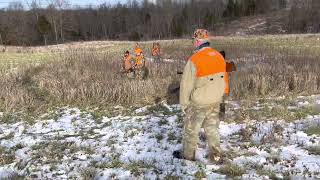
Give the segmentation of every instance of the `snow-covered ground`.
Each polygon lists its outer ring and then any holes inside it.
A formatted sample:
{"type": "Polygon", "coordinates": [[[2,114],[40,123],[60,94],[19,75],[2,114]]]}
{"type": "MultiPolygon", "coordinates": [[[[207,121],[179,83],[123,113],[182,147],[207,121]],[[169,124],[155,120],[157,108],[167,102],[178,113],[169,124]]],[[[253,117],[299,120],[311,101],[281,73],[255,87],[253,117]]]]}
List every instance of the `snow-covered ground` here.
{"type": "MultiPolygon", "coordinates": [[[[210,164],[207,158],[207,149],[205,141],[201,139],[196,155],[197,162],[175,159],[172,155],[173,151],[181,149],[182,131],[182,121],[179,105],[171,105],[161,104],[147,107],[126,109],[120,106],[114,107],[115,113],[98,118],[90,111],[81,110],[77,108],[62,108],[54,112],[44,115],[31,125],[26,122],[5,123],[0,121],[0,179],[22,176],[34,179],[124,179],[161,179],[168,178],[193,179],[197,178],[218,179],[224,179],[229,177],[238,176],[244,179],[293,178],[320,178],[320,133],[308,134],[305,131],[308,127],[320,127],[320,115],[310,115],[305,118],[293,121],[276,120],[266,121],[255,119],[240,123],[232,122],[220,122],[221,145],[230,161],[220,165],[210,164]]],[[[229,102],[228,114],[232,116],[233,112],[242,107],[240,102],[229,102]]],[[[307,105],[307,101],[303,99],[298,101],[296,108],[307,105]]],[[[315,102],[320,104],[320,100],[316,98],[315,102]]],[[[259,111],[259,106],[252,109],[259,111]]]]}

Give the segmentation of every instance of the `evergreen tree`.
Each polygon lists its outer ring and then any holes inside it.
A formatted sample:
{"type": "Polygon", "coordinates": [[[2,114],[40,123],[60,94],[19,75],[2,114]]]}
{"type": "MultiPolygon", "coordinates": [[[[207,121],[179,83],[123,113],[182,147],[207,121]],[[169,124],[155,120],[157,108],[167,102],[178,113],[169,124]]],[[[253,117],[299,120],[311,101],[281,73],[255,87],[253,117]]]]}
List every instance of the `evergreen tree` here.
{"type": "Polygon", "coordinates": [[[44,44],[47,45],[47,36],[51,30],[51,25],[50,23],[45,16],[43,16],[43,15],[39,17],[37,24],[37,28],[39,33],[43,36],[44,40],[44,44]]]}

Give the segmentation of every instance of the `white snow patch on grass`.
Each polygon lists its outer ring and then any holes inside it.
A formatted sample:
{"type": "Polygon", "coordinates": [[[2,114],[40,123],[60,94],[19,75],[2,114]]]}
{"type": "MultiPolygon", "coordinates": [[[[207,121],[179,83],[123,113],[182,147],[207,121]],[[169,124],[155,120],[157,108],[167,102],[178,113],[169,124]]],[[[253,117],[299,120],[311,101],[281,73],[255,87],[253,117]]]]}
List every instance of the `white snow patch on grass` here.
{"type": "Polygon", "coordinates": [[[10,168],[4,167],[0,167],[0,179],[10,179],[11,176],[14,172],[14,170],[10,168]]]}
{"type": "MultiPolygon", "coordinates": [[[[57,119],[44,119],[45,115],[33,124],[18,122],[10,124],[0,123],[0,149],[5,149],[4,154],[14,153],[14,163],[0,165],[0,179],[13,172],[21,174],[29,178],[42,179],[69,179],[92,175],[97,179],[108,179],[112,178],[123,179],[163,179],[167,177],[177,177],[181,179],[194,179],[197,172],[203,172],[208,179],[226,179],[230,174],[220,174],[216,171],[222,166],[210,163],[207,157],[209,149],[204,141],[200,141],[196,154],[196,162],[187,161],[173,158],[172,152],[182,148],[182,123],[179,119],[180,115],[180,105],[169,105],[162,103],[161,108],[148,106],[133,110],[133,116],[127,116],[118,115],[114,117],[104,117],[98,125],[91,115],[82,118],[81,114],[90,114],[90,112],[82,112],[76,108],[64,108],[57,119]],[[161,113],[155,112],[158,108],[161,113]],[[150,112],[148,108],[154,108],[150,112]]],[[[319,116],[313,116],[306,119],[293,122],[277,121],[249,121],[241,124],[221,122],[219,131],[221,136],[221,145],[224,151],[230,151],[234,155],[228,158],[231,163],[246,168],[246,173],[242,175],[242,179],[257,179],[267,176],[258,174],[256,167],[271,171],[282,177],[286,171],[295,175],[293,177],[301,178],[305,177],[320,178],[320,156],[308,154],[307,147],[320,144],[319,134],[310,136],[303,132],[304,128],[311,124],[317,124],[319,116]],[[250,137],[251,142],[242,142],[241,130],[251,126],[253,131],[250,137]],[[273,139],[268,143],[262,143],[262,139],[268,136],[272,138],[274,134],[281,137],[280,141],[273,141],[273,139]],[[281,132],[274,132],[275,125],[284,128],[281,132]]],[[[237,106],[240,102],[229,102],[237,106]]],[[[121,107],[115,107],[118,111],[121,107]]]]}
{"type": "Polygon", "coordinates": [[[239,132],[241,129],[245,127],[245,125],[243,124],[235,124],[237,123],[226,124],[225,122],[221,122],[219,128],[220,135],[223,137],[226,137],[234,134],[239,132]]]}

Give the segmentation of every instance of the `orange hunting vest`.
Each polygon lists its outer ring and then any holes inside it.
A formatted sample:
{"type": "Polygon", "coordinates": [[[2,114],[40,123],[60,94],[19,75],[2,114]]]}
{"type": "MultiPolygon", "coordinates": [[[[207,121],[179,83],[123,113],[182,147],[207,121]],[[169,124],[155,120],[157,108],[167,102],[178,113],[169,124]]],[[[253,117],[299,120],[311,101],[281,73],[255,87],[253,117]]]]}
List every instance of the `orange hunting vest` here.
{"type": "Polygon", "coordinates": [[[229,92],[229,87],[228,83],[229,83],[228,75],[226,71],[226,63],[223,57],[219,52],[212,48],[208,47],[207,47],[197,52],[190,58],[193,63],[195,66],[197,72],[196,75],[199,78],[223,72],[225,73],[224,80],[225,78],[225,93],[228,94],[229,92]]]}
{"type": "Polygon", "coordinates": [[[160,48],[156,47],[152,49],[152,56],[158,56],[159,54],[159,49],[160,48]]]}
{"type": "Polygon", "coordinates": [[[136,65],[141,66],[139,65],[143,65],[143,57],[144,59],[143,55],[139,55],[138,57],[137,55],[135,61],[136,59],[135,63],[136,61],[136,65]]]}

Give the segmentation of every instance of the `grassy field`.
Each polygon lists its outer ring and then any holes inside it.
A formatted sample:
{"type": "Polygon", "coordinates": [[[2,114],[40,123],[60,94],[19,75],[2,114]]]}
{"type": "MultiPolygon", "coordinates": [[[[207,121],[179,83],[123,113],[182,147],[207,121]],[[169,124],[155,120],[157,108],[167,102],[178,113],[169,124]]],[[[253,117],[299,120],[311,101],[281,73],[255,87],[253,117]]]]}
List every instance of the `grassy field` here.
{"type": "MultiPolygon", "coordinates": [[[[102,104],[146,104],[165,99],[172,99],[170,91],[179,86],[180,76],[175,73],[182,70],[185,62],[192,53],[192,40],[168,40],[160,42],[162,49],[162,58],[172,60],[159,66],[150,62],[149,67],[151,74],[148,80],[142,81],[130,81],[120,75],[122,53],[126,50],[133,50],[135,42],[120,42],[104,41],[73,43],[43,47],[29,47],[25,48],[15,47],[7,47],[5,52],[0,53],[0,69],[2,69],[0,84],[4,88],[0,90],[0,106],[5,111],[18,111],[22,108],[32,111],[37,111],[41,109],[47,109],[47,106],[75,104],[79,105],[102,104]]],[[[219,50],[225,50],[227,54],[227,59],[235,62],[241,66],[240,71],[233,73],[231,81],[231,87],[232,95],[229,99],[245,99],[251,97],[262,97],[288,95],[303,95],[318,94],[320,87],[320,58],[319,35],[286,35],[284,36],[259,36],[237,37],[217,37],[212,40],[212,46],[219,50]]],[[[150,57],[151,41],[140,43],[147,57],[150,57]]]]}
{"type": "MultiPolygon", "coordinates": [[[[149,78],[141,81],[128,79],[120,73],[122,54],[126,50],[133,52],[134,42],[120,42],[104,41],[73,43],[43,47],[6,47],[0,56],[0,179],[80,179],[158,179],[228,179],[261,179],[320,178],[320,132],[320,35],[286,35],[282,36],[218,37],[212,39],[212,46],[219,50],[225,50],[228,61],[232,60],[240,65],[240,70],[232,74],[231,83],[231,95],[226,102],[227,106],[226,119],[220,126],[222,146],[228,161],[221,165],[213,165],[208,162],[206,142],[201,138],[196,156],[198,161],[193,162],[172,158],[172,152],[181,148],[182,128],[183,124],[177,94],[171,91],[178,87],[181,76],[176,73],[182,70],[193,49],[191,40],[168,40],[160,41],[164,62],[160,64],[148,63],[150,74],[149,78]]],[[[152,41],[140,43],[149,59],[152,41]]]]}
{"type": "MultiPolygon", "coordinates": [[[[320,56],[320,35],[311,34],[309,35],[292,35],[274,36],[270,35],[266,36],[230,37],[214,37],[212,41],[212,46],[218,49],[225,49],[233,51],[228,51],[230,55],[237,55],[237,52],[241,51],[244,53],[261,51],[267,54],[274,52],[285,52],[291,55],[320,56]]],[[[54,59],[55,55],[67,54],[71,51],[81,51],[83,50],[93,52],[110,54],[109,53],[121,56],[123,51],[127,49],[132,50],[134,46],[134,42],[92,41],[94,42],[73,43],[41,47],[0,47],[3,51],[0,55],[1,68],[5,67],[6,68],[17,65],[35,63],[47,62],[47,60],[54,59]]],[[[191,40],[165,40],[160,41],[163,48],[165,48],[165,56],[168,58],[176,56],[178,52],[177,53],[176,49],[186,50],[184,49],[192,49],[191,45],[191,40]]],[[[147,53],[149,56],[152,42],[141,42],[148,51],[147,53]]],[[[188,56],[191,52],[184,53],[188,56]]]]}

